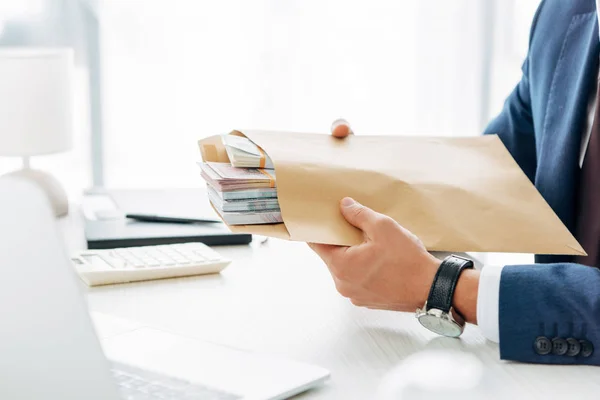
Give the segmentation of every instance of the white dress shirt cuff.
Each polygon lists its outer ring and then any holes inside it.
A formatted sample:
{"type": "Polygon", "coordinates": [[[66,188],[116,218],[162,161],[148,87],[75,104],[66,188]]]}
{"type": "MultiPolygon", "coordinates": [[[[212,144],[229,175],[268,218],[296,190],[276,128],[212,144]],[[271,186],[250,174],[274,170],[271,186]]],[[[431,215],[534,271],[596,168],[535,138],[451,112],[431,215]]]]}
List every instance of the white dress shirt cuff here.
{"type": "Polygon", "coordinates": [[[501,275],[503,266],[488,265],[483,267],[481,272],[478,293],[477,316],[478,324],[484,336],[490,341],[499,342],[499,295],[501,275]]]}

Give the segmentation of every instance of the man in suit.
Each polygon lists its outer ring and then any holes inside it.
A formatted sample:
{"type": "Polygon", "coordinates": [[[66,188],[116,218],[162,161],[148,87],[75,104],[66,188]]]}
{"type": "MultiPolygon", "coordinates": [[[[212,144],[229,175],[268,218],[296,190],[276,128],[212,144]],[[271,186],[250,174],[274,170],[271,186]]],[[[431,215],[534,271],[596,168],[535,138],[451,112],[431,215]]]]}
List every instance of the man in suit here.
{"type": "MultiPolygon", "coordinates": [[[[600,223],[600,106],[598,85],[600,48],[597,3],[593,0],[543,0],[534,18],[531,30],[528,56],[524,62],[522,79],[508,98],[500,115],[491,122],[485,133],[498,135],[518,163],[562,221],[574,234],[588,253],[588,257],[538,256],[534,265],[486,266],[481,272],[468,268],[459,273],[451,299],[453,309],[469,323],[479,324],[486,338],[499,342],[501,359],[535,363],[600,365],[600,223]]],[[[427,252],[418,238],[389,218],[347,198],[340,203],[341,212],[350,223],[364,231],[365,243],[351,247],[310,244],[330,268],[338,291],[357,305],[372,308],[414,312],[426,302],[441,262],[427,252]]],[[[332,127],[333,136],[344,137],[352,132],[343,120],[332,127]]]]}

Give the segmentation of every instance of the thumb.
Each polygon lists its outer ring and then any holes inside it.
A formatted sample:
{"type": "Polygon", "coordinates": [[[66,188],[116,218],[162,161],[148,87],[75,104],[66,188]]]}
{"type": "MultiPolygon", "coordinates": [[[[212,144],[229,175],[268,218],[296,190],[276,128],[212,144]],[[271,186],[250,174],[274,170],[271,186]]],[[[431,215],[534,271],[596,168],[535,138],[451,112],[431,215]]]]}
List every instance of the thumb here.
{"type": "Polygon", "coordinates": [[[342,200],[340,205],[342,214],[347,221],[354,226],[360,229],[368,235],[374,227],[379,214],[370,208],[366,207],[351,198],[347,197],[342,200]]]}
{"type": "Polygon", "coordinates": [[[331,128],[331,133],[334,137],[339,138],[344,138],[348,136],[349,135],[353,134],[352,130],[348,122],[344,119],[337,119],[332,123],[331,128]]]}

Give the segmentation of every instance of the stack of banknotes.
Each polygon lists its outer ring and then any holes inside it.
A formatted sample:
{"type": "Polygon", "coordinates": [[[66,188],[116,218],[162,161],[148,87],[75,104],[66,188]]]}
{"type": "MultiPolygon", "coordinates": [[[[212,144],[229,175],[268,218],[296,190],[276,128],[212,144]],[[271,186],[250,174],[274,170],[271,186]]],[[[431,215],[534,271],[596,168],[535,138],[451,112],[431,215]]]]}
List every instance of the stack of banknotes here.
{"type": "Polygon", "coordinates": [[[247,138],[245,137],[233,135],[223,135],[222,140],[232,165],[238,168],[250,168],[273,169],[274,167],[272,161],[263,150],[247,138]]]}
{"type": "Polygon", "coordinates": [[[207,183],[209,199],[226,224],[233,225],[266,224],[283,222],[277,196],[276,175],[271,161],[265,153],[247,138],[227,135],[223,139],[231,163],[204,162],[200,164],[202,176],[207,183]]]}

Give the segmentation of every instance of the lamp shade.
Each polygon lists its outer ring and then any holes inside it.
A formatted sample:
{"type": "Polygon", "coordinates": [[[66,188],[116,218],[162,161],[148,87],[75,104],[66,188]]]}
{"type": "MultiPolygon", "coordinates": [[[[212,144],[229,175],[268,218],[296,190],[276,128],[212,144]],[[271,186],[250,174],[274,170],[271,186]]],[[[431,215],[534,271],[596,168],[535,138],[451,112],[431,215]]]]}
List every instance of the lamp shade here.
{"type": "Polygon", "coordinates": [[[72,49],[0,48],[0,156],[30,156],[68,151],[72,145],[73,117],[73,54],[72,49]]]}

